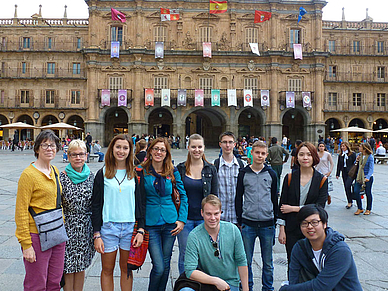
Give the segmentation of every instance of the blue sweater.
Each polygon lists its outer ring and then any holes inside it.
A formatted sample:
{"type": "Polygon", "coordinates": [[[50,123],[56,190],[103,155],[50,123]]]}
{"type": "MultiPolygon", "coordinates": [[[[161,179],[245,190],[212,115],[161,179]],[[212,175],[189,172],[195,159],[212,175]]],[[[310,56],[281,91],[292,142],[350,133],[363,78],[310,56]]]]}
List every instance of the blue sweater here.
{"type": "MultiPolygon", "coordinates": [[[[374,169],[374,160],[373,155],[369,155],[365,165],[364,168],[364,175],[366,179],[370,180],[371,176],[373,175],[374,169]]],[[[359,156],[360,154],[356,155],[359,156]]],[[[361,156],[362,158],[362,155],[361,156]]]]}
{"type": "Polygon", "coordinates": [[[322,268],[321,272],[313,279],[303,283],[299,283],[299,271],[303,268],[308,269],[309,263],[314,257],[311,245],[307,238],[302,241],[307,251],[308,257],[306,256],[298,242],[294,247],[292,251],[289,275],[290,285],[281,287],[280,291],[292,290],[299,291],[362,291],[362,288],[358,278],[356,266],[350,249],[344,241],[344,236],[328,227],[326,230],[326,238],[323,245],[321,255],[319,260],[319,264],[322,268]]]}

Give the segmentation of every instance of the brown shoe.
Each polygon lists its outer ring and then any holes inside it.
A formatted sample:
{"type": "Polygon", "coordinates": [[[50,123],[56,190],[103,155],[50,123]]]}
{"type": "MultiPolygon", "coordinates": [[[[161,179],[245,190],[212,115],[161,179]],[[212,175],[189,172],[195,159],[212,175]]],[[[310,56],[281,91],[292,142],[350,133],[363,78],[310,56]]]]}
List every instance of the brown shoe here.
{"type": "Polygon", "coordinates": [[[354,215],[358,215],[364,212],[364,210],[362,209],[357,209],[357,210],[354,214],[354,215]]]}
{"type": "Polygon", "coordinates": [[[331,195],[328,195],[328,197],[327,204],[330,205],[332,201],[331,199],[331,195]]]}
{"type": "Polygon", "coordinates": [[[366,210],[364,214],[365,215],[370,215],[371,213],[371,211],[370,210],[366,210]]]}

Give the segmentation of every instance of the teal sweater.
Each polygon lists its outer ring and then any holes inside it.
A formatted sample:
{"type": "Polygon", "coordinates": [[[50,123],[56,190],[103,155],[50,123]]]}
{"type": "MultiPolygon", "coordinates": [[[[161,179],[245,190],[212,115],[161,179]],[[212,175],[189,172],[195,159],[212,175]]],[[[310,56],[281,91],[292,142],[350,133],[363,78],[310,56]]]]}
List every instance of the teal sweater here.
{"type": "Polygon", "coordinates": [[[190,232],[187,243],[185,258],[185,270],[187,278],[190,278],[191,274],[198,268],[205,273],[211,276],[217,277],[222,279],[232,286],[239,286],[239,279],[238,266],[247,266],[246,256],[240,231],[234,224],[228,222],[220,221],[219,242],[219,247],[221,254],[221,259],[214,256],[215,249],[212,244],[208,233],[203,223],[190,232]]]}

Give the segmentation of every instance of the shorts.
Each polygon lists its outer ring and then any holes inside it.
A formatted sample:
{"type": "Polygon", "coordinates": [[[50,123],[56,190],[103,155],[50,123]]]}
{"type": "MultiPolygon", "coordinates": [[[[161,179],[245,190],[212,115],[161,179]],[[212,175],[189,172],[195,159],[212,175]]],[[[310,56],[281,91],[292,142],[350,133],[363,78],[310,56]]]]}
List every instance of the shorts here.
{"type": "Polygon", "coordinates": [[[131,241],[135,223],[133,222],[118,223],[114,222],[104,222],[101,228],[100,234],[104,244],[104,252],[107,253],[116,251],[119,248],[123,250],[130,251],[131,241]]]}

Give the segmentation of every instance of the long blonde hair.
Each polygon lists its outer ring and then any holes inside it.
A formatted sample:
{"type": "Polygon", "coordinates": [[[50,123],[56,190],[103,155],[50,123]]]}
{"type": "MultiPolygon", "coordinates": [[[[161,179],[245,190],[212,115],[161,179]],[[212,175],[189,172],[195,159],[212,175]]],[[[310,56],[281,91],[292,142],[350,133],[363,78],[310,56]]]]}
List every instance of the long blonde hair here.
{"type": "MultiPolygon", "coordinates": [[[[202,141],[204,146],[204,138],[199,134],[192,134],[189,138],[188,143],[188,147],[190,147],[191,142],[195,140],[200,140],[202,141]]],[[[187,175],[191,175],[190,169],[191,165],[191,159],[190,152],[188,152],[187,158],[185,164],[186,169],[186,173],[187,175]]],[[[205,157],[205,154],[203,154],[202,159],[207,162],[208,162],[205,157]]]]}
{"type": "Polygon", "coordinates": [[[134,170],[133,153],[133,146],[131,138],[128,135],[124,134],[120,134],[116,136],[115,136],[110,143],[107,150],[105,160],[105,177],[109,179],[112,179],[116,174],[117,169],[116,160],[113,154],[113,149],[115,144],[117,140],[124,140],[128,142],[129,146],[129,153],[127,158],[125,162],[126,167],[126,171],[128,179],[130,180],[135,177],[136,177],[136,174],[134,170]]]}

